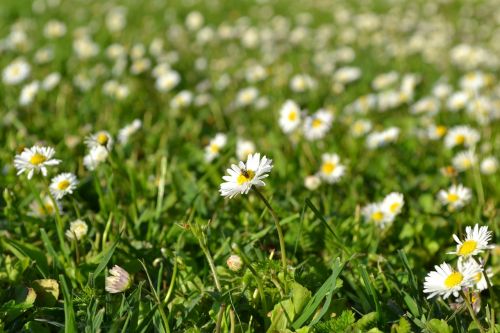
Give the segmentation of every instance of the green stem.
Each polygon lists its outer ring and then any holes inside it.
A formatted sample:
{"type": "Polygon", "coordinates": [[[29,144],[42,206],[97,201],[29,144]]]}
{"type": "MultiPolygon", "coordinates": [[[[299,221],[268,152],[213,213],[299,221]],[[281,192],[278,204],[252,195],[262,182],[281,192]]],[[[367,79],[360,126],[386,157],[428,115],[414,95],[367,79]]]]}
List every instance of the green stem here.
{"type": "Polygon", "coordinates": [[[140,259],[139,261],[143,267],[144,270],[148,279],[149,284],[150,284],[151,291],[154,296],[156,300],[159,312],[162,319],[163,325],[165,328],[165,332],[170,333],[170,329],[167,316],[166,315],[163,308],[163,305],[156,290],[156,289],[153,284],[148,271],[146,267],[144,262],[140,259]]]}
{"type": "Polygon", "coordinates": [[[485,333],[485,331],[475,313],[470,302],[469,295],[468,291],[467,293],[466,293],[462,291],[462,296],[468,309],[471,316],[478,326],[479,329],[481,333],[485,333]]]}
{"type": "Polygon", "coordinates": [[[271,213],[272,216],[277,230],[280,244],[280,248],[282,265],[284,273],[286,274],[287,270],[287,265],[286,252],[285,246],[284,235],[280,224],[280,220],[276,213],[273,209],[268,201],[259,190],[255,187],[254,186],[254,190],[257,195],[264,203],[271,213]]]}
{"type": "Polygon", "coordinates": [[[479,203],[482,209],[482,206],[483,208],[485,202],[484,195],[484,191],[483,187],[479,168],[477,162],[473,164],[473,170],[474,180],[478,197],[479,203]]]}
{"type": "Polygon", "coordinates": [[[174,265],[171,282],[163,303],[163,304],[167,304],[173,291],[175,283],[178,267],[177,259],[178,258],[174,257],[174,265]]]}

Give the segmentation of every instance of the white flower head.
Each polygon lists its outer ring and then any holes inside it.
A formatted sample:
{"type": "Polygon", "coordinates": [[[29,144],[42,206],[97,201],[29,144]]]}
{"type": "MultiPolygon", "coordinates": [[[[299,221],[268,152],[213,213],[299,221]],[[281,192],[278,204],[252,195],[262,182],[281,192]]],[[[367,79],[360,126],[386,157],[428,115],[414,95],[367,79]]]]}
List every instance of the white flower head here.
{"type": "Polygon", "coordinates": [[[39,90],[40,86],[39,82],[37,81],[33,81],[22,88],[19,98],[19,104],[22,106],[26,106],[31,104],[34,100],[39,90]]]}
{"type": "Polygon", "coordinates": [[[220,195],[232,198],[239,194],[247,194],[253,186],[258,187],[266,186],[262,179],[266,178],[273,167],[272,161],[265,156],[261,157],[260,153],[248,155],[246,164],[240,160],[239,165],[233,164],[227,171],[228,175],[222,177],[224,181],[220,186],[220,195]]]}
{"type": "MultiPolygon", "coordinates": [[[[51,198],[47,195],[42,197],[40,203],[38,200],[34,200],[30,205],[31,213],[29,214],[37,217],[41,217],[54,216],[56,213],[56,205],[55,207],[54,202],[51,198]]],[[[60,214],[62,213],[62,206],[59,201],[56,200],[56,204],[60,214]]]]}
{"type": "Polygon", "coordinates": [[[89,136],[85,139],[85,143],[90,150],[91,150],[97,147],[103,147],[109,151],[111,151],[114,142],[113,138],[108,131],[100,131],[96,133],[89,136]]]}
{"type": "Polygon", "coordinates": [[[394,216],[387,213],[383,208],[381,203],[372,203],[362,208],[361,212],[364,217],[365,221],[374,223],[376,225],[380,228],[383,229],[387,227],[393,222],[394,216]]]}
{"type": "Polygon", "coordinates": [[[440,265],[435,265],[435,271],[429,272],[425,279],[424,286],[424,292],[429,294],[428,298],[432,298],[436,296],[441,296],[445,299],[451,295],[458,296],[458,293],[464,288],[473,286],[477,274],[481,272],[481,268],[476,265],[467,264],[459,266],[459,268],[456,272],[448,263],[443,263],[440,265]]]}
{"type": "Polygon", "coordinates": [[[306,176],[304,180],[304,185],[308,190],[313,191],[317,189],[321,184],[321,178],[315,175],[308,175],[310,176],[306,176]]]}
{"type": "Polygon", "coordinates": [[[303,130],[305,138],[310,141],[320,139],[324,137],[331,127],[333,121],[333,117],[332,113],[323,109],[319,109],[313,116],[305,118],[303,130]]]}
{"type": "Polygon", "coordinates": [[[88,227],[86,223],[79,219],[70,223],[70,227],[65,233],[66,237],[71,240],[80,240],[84,237],[85,237],[88,231],[88,227]]]}
{"type": "Polygon", "coordinates": [[[238,271],[242,268],[243,264],[243,262],[240,256],[236,255],[232,255],[227,259],[226,263],[228,267],[231,271],[237,272],[238,271]]]}
{"type": "Polygon", "coordinates": [[[461,184],[456,185],[452,185],[448,190],[440,190],[438,193],[438,198],[443,205],[447,205],[450,209],[454,210],[462,208],[464,206],[471,200],[472,194],[470,189],[465,187],[461,184]]]}
{"type": "Polygon", "coordinates": [[[15,60],[5,67],[2,73],[2,78],[3,82],[7,85],[16,85],[20,83],[26,79],[29,75],[31,71],[31,66],[25,60],[21,59],[15,60]]]}
{"type": "Polygon", "coordinates": [[[106,277],[105,282],[105,290],[110,293],[118,293],[123,292],[129,288],[132,284],[132,279],[128,272],[116,264],[109,272],[110,276],[106,277]]]}
{"type": "Polygon", "coordinates": [[[336,183],[341,179],[345,172],[345,166],[340,163],[340,157],[336,154],[322,154],[322,163],[321,168],[319,172],[319,176],[326,182],[330,184],[336,183]]]}
{"type": "Polygon", "coordinates": [[[240,160],[244,160],[251,154],[255,153],[256,148],[254,143],[252,141],[246,140],[238,140],[236,146],[236,150],[237,158],[240,160]]]}
{"type": "Polygon", "coordinates": [[[456,154],[452,159],[452,165],[459,171],[465,171],[469,169],[477,162],[477,158],[473,151],[469,150],[465,151],[463,151],[456,154]]]}
{"type": "Polygon", "coordinates": [[[453,237],[457,244],[456,251],[452,252],[449,252],[449,254],[455,254],[461,257],[467,257],[476,255],[486,250],[492,249],[494,247],[488,244],[492,237],[491,231],[489,231],[487,226],[483,226],[481,227],[477,224],[472,228],[469,226],[466,227],[466,236],[464,241],[461,241],[454,233],[453,237]]]}
{"type": "Polygon", "coordinates": [[[128,141],[130,136],[137,132],[142,126],[142,121],[136,118],[133,122],[127,125],[121,129],[120,130],[118,134],[118,142],[121,144],[126,144],[128,141]]]}
{"type": "Polygon", "coordinates": [[[226,134],[221,133],[217,133],[215,137],[211,139],[209,144],[205,147],[205,161],[210,162],[220,155],[220,151],[224,146],[225,146],[227,142],[227,138],[226,134]]]}
{"type": "Polygon", "coordinates": [[[382,208],[386,214],[391,215],[395,215],[393,216],[400,214],[402,209],[404,205],[404,198],[402,194],[396,192],[392,192],[385,197],[382,203],[382,208]]]}
{"type": "Polygon", "coordinates": [[[480,172],[486,175],[490,175],[495,173],[498,171],[499,163],[497,158],[493,156],[490,156],[483,159],[480,165],[480,172]]]}
{"type": "Polygon", "coordinates": [[[50,190],[55,199],[59,200],[63,198],[66,194],[72,194],[78,185],[78,181],[75,175],[71,173],[62,173],[51,179],[50,190]]]}
{"type": "Polygon", "coordinates": [[[25,148],[21,154],[15,156],[14,163],[15,168],[18,170],[18,175],[19,175],[27,171],[28,175],[28,179],[31,179],[35,172],[41,172],[43,176],[47,176],[47,166],[51,166],[58,165],[61,161],[53,158],[55,151],[52,147],[34,146],[30,148],[25,148]]]}
{"type": "Polygon", "coordinates": [[[472,147],[480,140],[480,136],[478,131],[468,126],[455,126],[449,130],[446,136],[444,141],[447,148],[452,148],[456,146],[460,146],[462,145],[468,148],[472,147]]]}
{"type": "Polygon", "coordinates": [[[99,164],[100,164],[106,160],[109,154],[108,150],[104,147],[102,146],[98,146],[91,149],[88,155],[84,156],[83,163],[86,168],[91,171],[95,170],[99,164]]]}
{"type": "Polygon", "coordinates": [[[300,124],[301,120],[301,111],[299,106],[295,102],[291,100],[287,100],[280,109],[280,113],[279,124],[282,129],[284,133],[290,133],[294,131],[300,124]]]}

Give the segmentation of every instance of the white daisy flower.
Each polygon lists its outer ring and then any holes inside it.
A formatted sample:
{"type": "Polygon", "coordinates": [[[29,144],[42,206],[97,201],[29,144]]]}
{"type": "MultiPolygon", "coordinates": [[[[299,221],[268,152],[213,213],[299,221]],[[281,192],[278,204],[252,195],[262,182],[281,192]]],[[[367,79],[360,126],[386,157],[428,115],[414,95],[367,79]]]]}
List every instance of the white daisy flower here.
{"type": "Polygon", "coordinates": [[[96,146],[90,150],[89,154],[86,155],[83,160],[83,163],[86,168],[91,171],[95,170],[99,164],[100,164],[106,160],[109,154],[108,150],[103,146],[96,146]]]}
{"type": "Polygon", "coordinates": [[[341,179],[345,172],[345,166],[340,163],[340,157],[336,154],[322,154],[322,163],[321,168],[319,172],[319,176],[326,182],[330,184],[336,183],[341,179]]]}
{"type": "Polygon", "coordinates": [[[40,85],[38,81],[33,81],[22,88],[19,98],[19,104],[22,106],[26,106],[31,104],[35,98],[37,93],[38,93],[40,85]]]}
{"type": "Polygon", "coordinates": [[[459,91],[454,93],[447,99],[447,103],[446,105],[449,111],[456,112],[465,108],[466,105],[470,98],[470,94],[466,92],[462,91],[459,91]]]}
{"type": "Polygon", "coordinates": [[[71,240],[80,240],[84,237],[85,237],[88,231],[88,227],[86,223],[79,219],[70,223],[70,227],[65,233],[66,237],[71,240]]]}
{"type": "Polygon", "coordinates": [[[477,160],[476,156],[473,151],[467,150],[469,151],[464,151],[457,153],[457,155],[453,157],[452,161],[452,165],[459,171],[465,171],[469,169],[475,164],[477,160]]]}
{"type": "Polygon", "coordinates": [[[205,148],[205,161],[210,162],[220,155],[220,151],[226,144],[227,142],[227,137],[225,134],[221,133],[217,133],[216,135],[205,148]]]}
{"type": "Polygon", "coordinates": [[[240,160],[239,165],[233,164],[230,169],[227,170],[228,175],[222,177],[225,182],[220,185],[220,195],[232,198],[239,194],[247,194],[253,186],[258,187],[265,186],[265,183],[261,180],[267,177],[273,166],[272,161],[265,156],[261,158],[259,152],[248,156],[246,164],[240,160]]]}
{"type": "Polygon", "coordinates": [[[71,173],[62,173],[51,179],[50,190],[55,199],[59,200],[67,194],[72,194],[78,185],[78,181],[75,175],[71,173]]]}
{"type": "Polygon", "coordinates": [[[282,129],[284,133],[290,133],[294,131],[300,124],[301,120],[301,111],[299,106],[295,102],[291,100],[287,100],[280,109],[280,113],[279,124],[282,129]]]}
{"type": "Polygon", "coordinates": [[[239,140],[237,141],[236,150],[237,158],[240,160],[245,160],[248,156],[249,155],[255,153],[256,148],[254,143],[252,141],[246,140],[239,140]]]}
{"type": "Polygon", "coordinates": [[[179,73],[173,70],[168,70],[168,72],[158,76],[156,80],[155,85],[156,89],[161,92],[167,92],[171,90],[178,85],[181,80],[179,73]]]}
{"type": "Polygon", "coordinates": [[[100,131],[96,133],[89,136],[85,139],[85,143],[90,150],[91,150],[97,147],[103,147],[105,148],[109,151],[111,151],[114,141],[112,137],[109,132],[105,131],[100,131]]]}
{"type": "Polygon", "coordinates": [[[470,188],[467,188],[460,184],[457,185],[453,185],[447,190],[440,190],[438,193],[438,198],[442,204],[447,206],[454,210],[462,208],[466,204],[470,201],[472,196],[470,188]]]}
{"type": "Polygon", "coordinates": [[[311,141],[323,138],[331,127],[333,120],[333,116],[330,112],[323,109],[319,109],[313,116],[305,118],[303,130],[304,135],[307,140],[311,141]]]}
{"type": "Polygon", "coordinates": [[[397,192],[392,192],[386,196],[382,202],[382,208],[386,214],[391,215],[395,215],[393,216],[400,214],[402,209],[404,205],[404,198],[402,194],[397,192]]]}
{"type": "Polygon", "coordinates": [[[428,126],[426,130],[427,132],[427,137],[431,140],[436,140],[440,139],[447,133],[447,129],[445,126],[441,125],[438,125],[432,124],[428,126]]]}
{"type": "Polygon", "coordinates": [[[478,131],[468,126],[455,126],[449,130],[444,140],[446,148],[452,148],[456,146],[460,146],[462,145],[468,148],[472,147],[480,140],[480,135],[478,131]]]}
{"type": "Polygon", "coordinates": [[[184,90],[180,92],[175,96],[174,96],[170,102],[170,107],[174,109],[179,109],[190,106],[191,105],[193,98],[193,93],[189,91],[185,90],[184,90]]]}
{"type": "Polygon", "coordinates": [[[359,68],[355,67],[343,67],[339,69],[334,73],[333,80],[336,82],[344,85],[353,82],[357,80],[361,77],[361,71],[359,68]]]}
{"type": "Polygon", "coordinates": [[[316,81],[310,76],[306,74],[297,74],[292,77],[289,84],[290,88],[293,92],[305,92],[305,91],[314,89],[316,86],[316,81]]]}
{"type": "Polygon", "coordinates": [[[119,130],[118,137],[118,142],[121,144],[126,144],[128,141],[130,136],[137,132],[142,126],[142,121],[138,119],[135,119],[132,123],[127,125],[121,129],[119,130]]]}
{"type": "Polygon", "coordinates": [[[315,175],[308,175],[310,176],[306,176],[304,180],[304,185],[308,190],[313,191],[317,189],[321,184],[321,178],[315,175]]]}
{"type": "Polygon", "coordinates": [[[498,171],[499,163],[497,159],[493,156],[490,156],[483,159],[480,165],[480,172],[486,175],[490,175],[495,173],[498,171]]]}
{"type": "Polygon", "coordinates": [[[358,119],[360,120],[356,120],[352,125],[351,124],[350,131],[353,137],[360,137],[368,133],[372,128],[372,123],[368,120],[362,119],[358,119]]]}
{"type": "Polygon", "coordinates": [[[253,87],[249,87],[247,88],[242,89],[237,93],[236,97],[236,101],[235,102],[237,106],[242,107],[248,106],[255,102],[257,99],[259,95],[259,91],[257,88],[253,87]]]}
{"type": "MultiPolygon", "coordinates": [[[[42,203],[41,205],[38,200],[34,200],[30,205],[31,215],[38,217],[54,216],[56,213],[56,209],[53,200],[49,197],[51,196],[46,195],[41,199],[42,203]]],[[[60,213],[62,213],[62,206],[59,201],[56,200],[57,207],[60,213]]]]}
{"type": "Polygon", "coordinates": [[[456,254],[457,256],[466,257],[477,255],[485,250],[491,249],[494,247],[487,244],[491,241],[492,235],[491,231],[489,231],[487,226],[483,226],[481,227],[477,224],[472,228],[469,226],[466,227],[466,236],[463,242],[454,234],[453,236],[454,240],[458,243],[457,246],[456,251],[447,253],[450,254],[456,254]]]}
{"type": "Polygon", "coordinates": [[[15,60],[5,67],[2,73],[2,78],[3,82],[7,85],[15,85],[20,83],[26,79],[29,75],[31,71],[31,66],[25,60],[21,59],[15,60]]]}
{"type": "Polygon", "coordinates": [[[428,298],[432,298],[436,296],[441,296],[446,300],[452,293],[455,297],[459,295],[459,291],[466,287],[470,287],[474,285],[474,279],[477,274],[481,272],[481,269],[474,265],[462,265],[457,272],[447,263],[443,263],[435,266],[435,271],[429,272],[425,279],[424,286],[424,292],[429,294],[428,298]]]}
{"type": "Polygon", "coordinates": [[[61,79],[61,74],[57,72],[53,72],[46,76],[42,82],[41,86],[43,90],[48,91],[50,91],[54,89],[59,83],[61,79]]]}
{"type": "Polygon", "coordinates": [[[105,290],[110,293],[119,293],[124,291],[128,289],[132,284],[132,279],[127,271],[116,264],[109,272],[110,276],[106,277],[105,282],[105,290]]]}
{"type": "Polygon", "coordinates": [[[27,171],[28,175],[28,179],[31,179],[35,172],[41,172],[43,176],[47,176],[47,166],[51,166],[58,165],[61,161],[53,158],[55,151],[52,147],[34,146],[30,148],[25,148],[21,154],[15,156],[14,162],[14,166],[18,171],[17,176],[27,171]]]}
{"type": "Polygon", "coordinates": [[[387,213],[383,208],[381,203],[372,203],[362,208],[361,212],[364,217],[365,221],[374,223],[382,229],[388,226],[393,220],[394,216],[387,213]]]}

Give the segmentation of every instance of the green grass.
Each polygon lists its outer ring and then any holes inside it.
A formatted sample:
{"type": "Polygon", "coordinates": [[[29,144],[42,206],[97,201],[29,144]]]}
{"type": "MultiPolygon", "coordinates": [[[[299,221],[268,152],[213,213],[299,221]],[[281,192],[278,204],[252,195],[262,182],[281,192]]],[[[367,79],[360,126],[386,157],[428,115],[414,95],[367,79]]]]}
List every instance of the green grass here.
{"type": "MultiPolygon", "coordinates": [[[[28,43],[16,49],[0,49],[0,70],[20,56],[31,64],[31,76],[19,85],[0,84],[0,186],[3,191],[0,208],[0,332],[299,332],[480,332],[464,304],[454,310],[449,301],[438,298],[427,300],[422,288],[426,274],[443,261],[455,264],[453,234],[464,236],[466,225],[488,225],[496,242],[500,233],[499,204],[500,176],[463,171],[451,179],[440,172],[461,149],[447,149],[442,140],[432,141],[418,135],[429,123],[472,126],[482,135],[476,150],[480,160],[489,155],[500,157],[500,127],[497,119],[483,125],[465,111],[453,113],[443,108],[436,116],[410,114],[411,102],[385,112],[372,111],[365,115],[348,115],[343,109],[360,96],[374,92],[371,83],[377,75],[391,71],[419,74],[421,82],[415,89],[414,102],[430,94],[436,81],[445,77],[456,91],[466,70],[450,62],[450,48],[463,41],[495,52],[495,0],[470,3],[465,1],[415,2],[374,1],[357,3],[346,1],[167,1],[64,1],[51,7],[49,0],[34,1],[47,7],[43,12],[33,11],[31,1],[4,0],[0,5],[0,38],[6,39],[15,24],[24,28],[28,43]],[[282,268],[280,243],[272,213],[254,192],[228,200],[219,195],[219,187],[228,166],[238,162],[235,149],[238,137],[254,141],[257,151],[272,159],[274,166],[261,191],[274,211],[284,232],[287,269],[282,268]],[[106,47],[116,42],[128,49],[141,42],[153,67],[161,61],[147,49],[156,37],[164,41],[164,54],[175,51],[179,60],[170,64],[183,79],[170,93],[158,93],[150,70],[136,76],[127,69],[115,77],[111,72],[114,62],[106,56],[106,47]],[[284,134],[278,123],[280,107],[290,98],[311,114],[320,108],[332,109],[336,118],[325,138],[313,142],[284,134]],[[216,34],[221,23],[243,30],[252,27],[277,38],[246,49],[238,36],[227,40],[218,38],[201,45],[195,32],[185,29],[185,17],[196,9],[216,34]],[[88,151],[83,139],[100,130],[108,131],[116,140],[119,130],[138,118],[143,126],[125,145],[115,143],[106,162],[89,172],[82,163],[88,151]],[[332,92],[333,74],[314,65],[317,53],[333,52],[346,45],[357,54],[353,61],[335,65],[360,67],[363,76],[340,93],[332,92]],[[62,215],[34,216],[31,205],[40,201],[52,177],[62,172],[73,172],[80,182],[76,191],[62,199],[62,215]],[[17,175],[13,163],[15,155],[37,143],[54,147],[61,164],[50,168],[48,177],[17,175]],[[359,210],[370,203],[380,201],[391,192],[402,192],[406,204],[391,226],[383,231],[363,218],[359,210]],[[373,151],[366,148],[365,137],[355,138],[350,129],[353,119],[370,119],[375,131],[395,126],[401,129],[398,141],[373,151]],[[315,191],[305,189],[304,178],[320,170],[322,153],[338,153],[347,172],[338,184],[323,184],[315,191]],[[51,92],[40,91],[30,105],[19,106],[19,95],[23,85],[53,72],[61,73],[61,83],[51,92]],[[472,201],[459,211],[449,211],[438,202],[437,192],[459,182],[472,190],[472,201]],[[209,104],[176,110],[170,107],[171,98],[184,89],[199,95],[201,82],[208,82],[209,104]],[[73,51],[74,32],[83,27],[90,27],[92,40],[101,47],[97,57],[79,60],[73,51]],[[130,289],[113,295],[105,291],[105,280],[114,264],[123,267],[134,278],[130,289]],[[253,106],[235,109],[233,103],[239,90],[254,85],[270,102],[262,111],[253,106]],[[105,15],[115,4],[127,8],[127,24],[123,32],[111,33],[105,26],[105,15]],[[206,163],[203,149],[219,131],[228,135],[228,142],[214,162],[206,163]],[[290,77],[305,72],[317,81],[316,89],[299,94],[289,88],[290,77]],[[102,87],[110,78],[127,85],[130,95],[122,100],[104,95],[102,87]],[[51,18],[65,22],[68,32],[61,39],[45,39],[43,28],[51,18]],[[76,218],[87,222],[88,234],[79,242],[70,240],[63,234],[76,218]],[[390,52],[396,45],[406,51],[416,33],[425,35],[424,51],[393,56],[390,52]],[[254,63],[267,67],[269,77],[258,83],[247,83],[244,71],[254,63]],[[293,45],[290,36],[304,13],[310,14],[306,38],[293,45]],[[360,31],[362,13],[377,16],[379,28],[360,31]],[[36,52],[43,47],[52,47],[54,58],[46,64],[35,63],[36,52]],[[73,83],[78,74],[89,75],[95,85],[83,92],[73,83]],[[234,253],[242,258],[244,268],[234,273],[225,262],[234,253]],[[228,75],[232,82],[222,91],[215,86],[222,75],[228,75]],[[415,22],[407,29],[389,23],[397,17],[397,22],[415,22]],[[322,29],[332,34],[323,45],[318,39],[322,29]],[[206,69],[195,69],[199,57],[208,60],[206,69]],[[344,23],[338,19],[343,9],[352,13],[344,23]],[[349,29],[355,32],[351,41],[345,39],[349,29]],[[432,39],[446,31],[443,42],[432,39]]],[[[481,255],[493,270],[492,287],[482,292],[478,320],[487,332],[499,332],[498,290],[499,248],[481,255]]],[[[480,92],[498,104],[498,66],[481,68],[495,77],[492,84],[480,92]]]]}

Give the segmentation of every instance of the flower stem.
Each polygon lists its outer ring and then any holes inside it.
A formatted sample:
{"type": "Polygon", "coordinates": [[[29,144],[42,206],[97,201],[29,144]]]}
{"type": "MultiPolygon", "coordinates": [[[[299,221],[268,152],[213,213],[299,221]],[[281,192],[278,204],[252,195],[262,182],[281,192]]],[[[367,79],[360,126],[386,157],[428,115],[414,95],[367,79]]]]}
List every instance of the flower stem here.
{"type": "Polygon", "coordinates": [[[485,331],[476,315],[476,314],[471,305],[469,296],[470,296],[469,292],[466,293],[462,291],[462,296],[468,309],[471,316],[478,326],[479,329],[481,333],[485,333],[485,331]]]}
{"type": "Polygon", "coordinates": [[[274,220],[275,224],[278,234],[280,245],[281,258],[283,270],[286,275],[287,267],[286,251],[285,246],[284,235],[280,224],[280,220],[276,213],[268,201],[258,189],[254,187],[254,190],[257,195],[264,203],[269,210],[274,220]]]}

